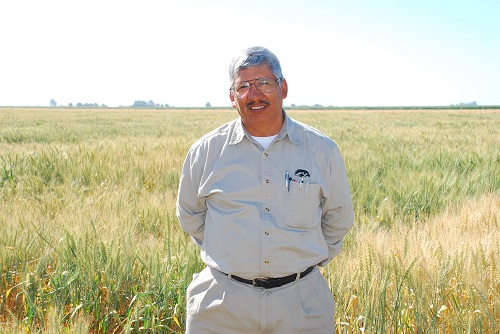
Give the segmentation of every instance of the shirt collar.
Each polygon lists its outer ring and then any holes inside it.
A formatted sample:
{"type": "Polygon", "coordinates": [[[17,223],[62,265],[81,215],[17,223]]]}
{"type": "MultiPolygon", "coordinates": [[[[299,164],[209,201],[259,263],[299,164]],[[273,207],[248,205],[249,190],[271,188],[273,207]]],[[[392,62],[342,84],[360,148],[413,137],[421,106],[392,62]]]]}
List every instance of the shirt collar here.
{"type": "MultiPolygon", "coordinates": [[[[281,129],[276,138],[276,140],[282,140],[288,135],[289,140],[294,144],[300,144],[301,141],[300,138],[296,123],[288,116],[283,109],[284,122],[281,129]]],[[[235,122],[234,129],[232,132],[230,140],[228,145],[235,145],[241,142],[246,135],[249,139],[251,136],[244,127],[240,117],[235,122]]]]}

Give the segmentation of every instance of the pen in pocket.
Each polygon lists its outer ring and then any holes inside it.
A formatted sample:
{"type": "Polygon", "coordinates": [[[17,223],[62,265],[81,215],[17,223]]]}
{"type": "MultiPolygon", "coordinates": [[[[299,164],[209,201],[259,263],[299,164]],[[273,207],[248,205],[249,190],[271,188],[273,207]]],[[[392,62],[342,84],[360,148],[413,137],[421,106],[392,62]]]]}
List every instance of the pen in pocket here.
{"type": "Polygon", "coordinates": [[[290,191],[290,180],[289,173],[287,170],[285,173],[285,186],[287,189],[287,191],[290,191]]]}

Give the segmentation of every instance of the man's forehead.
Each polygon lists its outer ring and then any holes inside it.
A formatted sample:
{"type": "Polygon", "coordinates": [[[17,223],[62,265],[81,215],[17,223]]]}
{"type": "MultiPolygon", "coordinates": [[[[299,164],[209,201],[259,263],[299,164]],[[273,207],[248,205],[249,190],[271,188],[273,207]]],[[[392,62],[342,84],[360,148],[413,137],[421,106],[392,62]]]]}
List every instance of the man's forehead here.
{"type": "Polygon", "coordinates": [[[261,65],[259,66],[254,66],[241,69],[236,73],[235,78],[234,77],[235,82],[248,81],[257,79],[265,77],[270,78],[275,78],[274,74],[272,72],[267,65],[261,65]]]}

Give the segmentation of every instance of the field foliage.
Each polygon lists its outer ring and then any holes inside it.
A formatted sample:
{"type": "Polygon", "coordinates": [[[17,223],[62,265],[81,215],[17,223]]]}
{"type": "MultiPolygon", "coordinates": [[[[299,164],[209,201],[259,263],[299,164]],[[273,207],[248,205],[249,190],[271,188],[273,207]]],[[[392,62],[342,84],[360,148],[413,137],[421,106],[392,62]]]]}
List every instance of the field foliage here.
{"type": "MultiPolygon", "coordinates": [[[[196,248],[181,230],[175,216],[175,201],[182,163],[189,146],[202,134],[238,116],[235,111],[193,110],[113,110],[0,108],[0,333],[182,333],[184,325],[185,290],[193,274],[203,267],[196,248]]],[[[500,110],[425,110],[337,111],[287,111],[292,117],[318,128],[338,143],[344,155],[355,206],[356,224],[347,237],[344,251],[322,271],[337,302],[336,317],[337,333],[500,333],[500,221],[500,110]]]]}

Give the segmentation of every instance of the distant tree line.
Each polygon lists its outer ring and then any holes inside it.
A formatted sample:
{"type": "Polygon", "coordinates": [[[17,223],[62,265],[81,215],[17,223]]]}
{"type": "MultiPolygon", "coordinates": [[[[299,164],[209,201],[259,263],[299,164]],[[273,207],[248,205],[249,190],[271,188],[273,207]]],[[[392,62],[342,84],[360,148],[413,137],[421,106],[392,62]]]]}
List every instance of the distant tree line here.
{"type": "Polygon", "coordinates": [[[136,101],[135,101],[131,107],[136,108],[170,108],[170,105],[168,104],[162,104],[156,103],[152,100],[151,100],[148,102],[140,100],[136,101]]]}
{"type": "MultiPolygon", "coordinates": [[[[464,103],[452,104],[448,106],[330,106],[324,106],[319,104],[309,105],[298,105],[292,104],[289,106],[284,106],[285,109],[300,110],[357,110],[355,109],[366,110],[415,109],[456,109],[471,108],[469,109],[489,108],[498,109],[500,106],[496,105],[478,105],[476,101],[473,101],[468,103],[464,103]]],[[[137,100],[130,106],[120,106],[120,108],[176,108],[168,104],[162,104],[156,103],[152,100],[147,101],[137,100]]],[[[108,108],[106,104],[99,105],[96,103],[77,103],[75,107],[72,103],[69,103],[68,107],[85,108],[108,108]]],[[[50,107],[57,107],[58,105],[54,99],[50,99],[50,107]]],[[[204,105],[208,109],[214,109],[209,101],[204,105]]],[[[232,109],[229,107],[215,107],[218,109],[232,109]]],[[[185,107],[180,109],[190,109],[196,107],[185,107]]]]}
{"type": "Polygon", "coordinates": [[[456,107],[476,107],[477,105],[476,101],[471,101],[473,102],[466,103],[452,104],[449,106],[456,107]]]}
{"type": "MultiPolygon", "coordinates": [[[[96,103],[77,103],[76,106],[77,108],[82,107],[100,108],[107,108],[107,105],[103,104],[100,106],[96,103]]],[[[73,104],[71,103],[69,103],[68,107],[73,107],[73,104]]]]}
{"type": "MultiPolygon", "coordinates": [[[[100,106],[96,103],[77,103],[76,106],[77,107],[97,108],[107,108],[108,106],[104,104],[101,104],[100,106]]],[[[53,99],[51,99],[50,102],[50,106],[52,107],[56,107],[58,106],[57,102],[53,99]]],[[[69,102],[68,107],[72,108],[75,107],[71,102],[70,104],[69,102]]]]}
{"type": "MultiPolygon", "coordinates": [[[[129,107],[132,108],[173,108],[175,107],[168,104],[164,103],[166,104],[155,103],[152,99],[147,102],[142,100],[137,100],[130,106],[119,106],[125,108],[129,107]]],[[[68,107],[73,108],[71,107],[99,108],[108,108],[108,106],[104,104],[100,105],[100,106],[96,103],[77,103],[76,106],[69,102],[68,107]]],[[[50,99],[50,107],[56,107],[58,106],[57,102],[53,99],[50,99]]],[[[209,101],[205,105],[206,108],[212,108],[212,107],[209,101]]],[[[62,107],[64,106],[59,106],[62,107]]]]}

